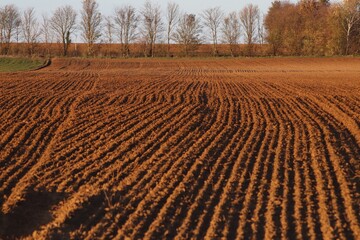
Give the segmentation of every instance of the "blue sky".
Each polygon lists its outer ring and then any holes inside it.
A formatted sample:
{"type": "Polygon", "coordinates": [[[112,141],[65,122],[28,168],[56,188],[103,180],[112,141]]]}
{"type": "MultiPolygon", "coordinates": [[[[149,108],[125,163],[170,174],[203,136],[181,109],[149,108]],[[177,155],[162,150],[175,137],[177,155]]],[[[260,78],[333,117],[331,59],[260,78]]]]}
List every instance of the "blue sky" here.
{"type": "MultiPolygon", "coordinates": [[[[180,6],[182,11],[189,13],[193,13],[198,14],[203,10],[212,7],[220,6],[225,12],[237,11],[246,5],[250,3],[258,5],[263,13],[266,14],[267,10],[271,4],[272,0],[226,0],[166,0],[156,0],[152,2],[156,2],[165,8],[168,2],[171,1],[178,3],[180,6]]],[[[7,4],[14,4],[21,9],[25,9],[29,7],[34,7],[38,14],[46,13],[50,16],[57,7],[69,4],[73,6],[76,10],[81,8],[81,0],[12,0],[0,0],[0,6],[3,6],[7,4]]],[[[143,4],[145,0],[136,1],[126,0],[98,0],[102,13],[106,15],[111,15],[116,7],[125,4],[131,4],[139,10],[143,4]]]]}

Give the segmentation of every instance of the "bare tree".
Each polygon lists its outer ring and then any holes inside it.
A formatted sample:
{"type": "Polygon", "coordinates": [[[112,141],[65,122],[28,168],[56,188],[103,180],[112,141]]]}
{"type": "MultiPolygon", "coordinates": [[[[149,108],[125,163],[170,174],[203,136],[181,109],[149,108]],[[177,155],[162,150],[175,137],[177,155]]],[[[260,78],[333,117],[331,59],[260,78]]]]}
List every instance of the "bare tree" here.
{"type": "Polygon", "coordinates": [[[257,23],[257,29],[258,43],[262,45],[263,45],[265,41],[265,33],[264,18],[265,18],[264,15],[259,15],[257,23]]]}
{"type": "Polygon", "coordinates": [[[244,30],[245,38],[245,43],[247,44],[248,50],[248,54],[252,56],[252,51],[253,45],[256,41],[257,35],[256,36],[258,19],[260,16],[260,12],[258,6],[251,4],[250,4],[246,6],[240,11],[240,19],[242,26],[244,30]]]}
{"type": "Polygon", "coordinates": [[[114,42],[114,30],[115,26],[113,22],[114,22],[113,18],[110,16],[104,18],[105,23],[104,24],[105,29],[104,30],[105,38],[105,42],[111,44],[114,42]]]}
{"type": "Polygon", "coordinates": [[[66,56],[68,52],[68,48],[71,42],[71,34],[75,31],[76,17],[77,16],[76,12],[71,6],[67,5],[67,6],[60,7],[56,9],[51,19],[50,23],[52,28],[54,32],[62,43],[63,47],[63,55],[66,56]]]}
{"type": "Polygon", "coordinates": [[[354,31],[356,30],[355,27],[360,21],[360,0],[345,0],[340,6],[340,10],[341,20],[342,26],[346,34],[346,45],[345,54],[348,56],[351,43],[351,37],[354,31]]]}
{"type": "Polygon", "coordinates": [[[200,21],[196,16],[195,14],[183,14],[180,19],[178,26],[175,33],[174,34],[174,38],[177,43],[183,45],[184,51],[185,56],[188,56],[190,51],[193,50],[195,46],[201,43],[201,37],[202,29],[200,21]]]}
{"type": "Polygon", "coordinates": [[[83,0],[81,16],[81,21],[80,25],[81,31],[81,35],[83,39],[87,44],[87,55],[91,56],[94,52],[94,45],[101,35],[101,25],[102,19],[101,14],[98,9],[99,7],[98,3],[94,0],[83,0]]]}
{"type": "Polygon", "coordinates": [[[22,33],[22,21],[20,17],[15,23],[14,30],[13,29],[14,35],[13,33],[13,38],[15,38],[15,42],[18,43],[20,42],[22,33]]]}
{"type": "Polygon", "coordinates": [[[4,17],[4,9],[2,8],[0,8],[0,50],[2,50],[2,46],[4,39],[4,22],[5,24],[4,17]]]}
{"type": "Polygon", "coordinates": [[[145,3],[143,8],[141,12],[142,18],[141,17],[142,25],[142,33],[147,46],[150,46],[147,48],[149,49],[145,51],[145,56],[149,56],[154,57],[155,53],[155,45],[157,41],[160,36],[160,34],[163,30],[163,24],[161,18],[161,10],[159,5],[155,4],[154,4],[149,0],[147,0],[145,3]]]}
{"type": "Polygon", "coordinates": [[[137,26],[139,19],[136,13],[136,12],[135,8],[129,5],[126,5],[122,7],[115,10],[115,16],[114,18],[116,25],[121,46],[121,51],[123,55],[124,56],[128,57],[130,54],[129,44],[133,41],[135,40],[137,34],[136,33],[137,26]]]}
{"type": "Polygon", "coordinates": [[[240,37],[241,36],[240,23],[238,16],[236,12],[230,12],[223,20],[223,22],[221,30],[222,30],[223,42],[229,45],[231,56],[235,56],[235,50],[239,43],[240,37]]]}
{"type": "Polygon", "coordinates": [[[218,51],[217,47],[218,43],[218,35],[224,14],[220,7],[214,7],[216,8],[211,8],[207,9],[203,12],[202,16],[204,20],[204,26],[209,29],[210,37],[211,42],[212,40],[213,48],[213,55],[216,56],[218,55],[218,51]]]}
{"type": "Polygon", "coordinates": [[[9,51],[10,47],[11,40],[13,36],[14,31],[17,26],[20,26],[21,19],[20,14],[18,8],[14,5],[10,4],[12,5],[7,5],[2,9],[1,10],[0,22],[1,32],[0,36],[1,44],[1,49],[3,54],[7,55],[9,51]]]}
{"type": "Polygon", "coordinates": [[[170,56],[170,41],[171,41],[174,29],[179,21],[180,12],[179,10],[179,6],[178,4],[173,2],[169,2],[167,6],[167,12],[166,16],[167,24],[167,55],[170,56]]]}
{"type": "Polygon", "coordinates": [[[51,28],[51,22],[49,18],[46,14],[43,14],[42,16],[42,20],[40,25],[41,27],[41,37],[44,44],[45,42],[45,50],[44,54],[51,55],[51,46],[53,42],[54,38],[54,34],[51,28]]]}
{"type": "Polygon", "coordinates": [[[103,40],[107,45],[106,55],[111,55],[111,47],[114,41],[114,30],[115,26],[113,22],[115,22],[114,21],[113,17],[109,16],[105,16],[107,17],[104,17],[104,36],[103,40]]]}
{"type": "Polygon", "coordinates": [[[41,27],[41,31],[42,41],[47,44],[52,42],[53,40],[53,33],[51,27],[51,23],[49,17],[45,14],[42,15],[41,27]]]}
{"type": "Polygon", "coordinates": [[[37,43],[40,36],[41,32],[38,26],[39,25],[36,17],[34,8],[29,8],[23,12],[22,23],[22,27],[23,35],[24,39],[27,44],[27,50],[29,55],[33,54],[36,43],[37,43]]]}

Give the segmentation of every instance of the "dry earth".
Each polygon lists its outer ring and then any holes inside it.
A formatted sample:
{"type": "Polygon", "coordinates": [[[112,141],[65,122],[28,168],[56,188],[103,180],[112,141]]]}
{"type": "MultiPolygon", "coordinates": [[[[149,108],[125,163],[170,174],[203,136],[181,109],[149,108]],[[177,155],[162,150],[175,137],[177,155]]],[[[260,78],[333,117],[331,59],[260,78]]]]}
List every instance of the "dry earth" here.
{"type": "Polygon", "coordinates": [[[0,238],[69,239],[84,239],[107,238],[156,239],[167,238],[188,239],[247,238],[360,239],[360,58],[284,58],[280,59],[222,59],[218,60],[164,59],[101,60],[55,59],[51,66],[41,70],[17,73],[0,73],[0,238]]]}

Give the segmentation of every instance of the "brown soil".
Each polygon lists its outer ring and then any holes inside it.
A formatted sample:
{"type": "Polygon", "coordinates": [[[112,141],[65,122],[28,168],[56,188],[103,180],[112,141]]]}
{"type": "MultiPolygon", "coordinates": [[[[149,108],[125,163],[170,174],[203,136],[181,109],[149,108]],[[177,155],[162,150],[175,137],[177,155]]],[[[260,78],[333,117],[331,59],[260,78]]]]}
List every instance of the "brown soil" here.
{"type": "Polygon", "coordinates": [[[264,239],[293,238],[314,239],[360,239],[360,58],[317,58],[289,59],[242,59],[198,60],[194,59],[108,60],[55,59],[49,67],[36,71],[17,73],[0,73],[0,238],[69,239],[123,238],[140,239],[158,239],[167,238],[190,239],[249,238],[264,239]]]}

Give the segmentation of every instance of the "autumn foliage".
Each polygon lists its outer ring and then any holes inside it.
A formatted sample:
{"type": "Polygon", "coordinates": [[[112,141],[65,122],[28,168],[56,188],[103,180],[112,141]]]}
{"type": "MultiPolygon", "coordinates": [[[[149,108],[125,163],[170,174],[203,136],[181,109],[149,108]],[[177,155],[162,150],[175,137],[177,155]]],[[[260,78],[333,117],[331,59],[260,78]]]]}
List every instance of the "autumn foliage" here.
{"type": "Polygon", "coordinates": [[[331,4],[327,1],[302,0],[295,4],[287,1],[277,1],[273,2],[266,16],[264,23],[267,30],[267,40],[270,45],[272,55],[338,55],[359,54],[360,48],[360,0],[349,0],[338,3],[331,4]]]}

